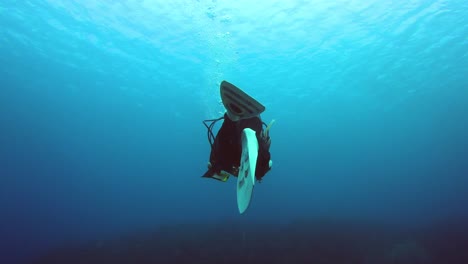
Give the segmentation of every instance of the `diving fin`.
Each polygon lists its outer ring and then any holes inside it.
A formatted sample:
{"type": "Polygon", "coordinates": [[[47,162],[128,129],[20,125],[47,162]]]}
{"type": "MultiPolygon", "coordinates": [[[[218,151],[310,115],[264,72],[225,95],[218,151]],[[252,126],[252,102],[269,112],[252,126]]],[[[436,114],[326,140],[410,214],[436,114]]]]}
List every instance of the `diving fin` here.
{"type": "Polygon", "coordinates": [[[229,179],[230,174],[227,172],[223,170],[222,170],[218,173],[216,173],[212,165],[211,166],[211,162],[208,162],[208,171],[201,177],[206,178],[212,178],[220,181],[225,182],[229,179]]]}
{"type": "Polygon", "coordinates": [[[224,171],[221,171],[219,174],[214,172],[210,172],[208,171],[201,177],[206,178],[211,178],[215,179],[219,181],[226,182],[229,178],[230,174],[224,171]]]}
{"type": "Polygon", "coordinates": [[[260,103],[237,87],[230,83],[226,81],[222,81],[220,88],[220,92],[222,101],[227,111],[228,115],[231,120],[236,121],[253,117],[260,115],[261,113],[265,111],[265,107],[260,103]]]}

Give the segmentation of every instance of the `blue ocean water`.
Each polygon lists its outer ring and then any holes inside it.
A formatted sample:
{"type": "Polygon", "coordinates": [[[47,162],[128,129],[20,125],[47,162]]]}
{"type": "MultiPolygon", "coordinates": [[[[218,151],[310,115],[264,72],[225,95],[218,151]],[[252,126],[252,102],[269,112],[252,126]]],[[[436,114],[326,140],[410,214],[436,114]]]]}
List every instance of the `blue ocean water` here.
{"type": "Polygon", "coordinates": [[[468,219],[468,4],[466,0],[327,1],[244,1],[201,0],[197,1],[149,1],[137,0],[111,1],[5,0],[0,6],[0,263],[12,263],[31,260],[53,249],[70,243],[111,238],[168,224],[216,223],[226,221],[280,225],[301,219],[326,218],[379,222],[407,228],[468,219]],[[219,84],[223,79],[235,84],[264,104],[268,110],[261,116],[265,122],[276,119],[271,131],[273,168],[256,187],[251,207],[245,215],[238,215],[235,194],[235,178],[225,183],[199,178],[205,172],[209,154],[209,146],[202,120],[219,117],[224,111],[219,99],[219,84]]]}

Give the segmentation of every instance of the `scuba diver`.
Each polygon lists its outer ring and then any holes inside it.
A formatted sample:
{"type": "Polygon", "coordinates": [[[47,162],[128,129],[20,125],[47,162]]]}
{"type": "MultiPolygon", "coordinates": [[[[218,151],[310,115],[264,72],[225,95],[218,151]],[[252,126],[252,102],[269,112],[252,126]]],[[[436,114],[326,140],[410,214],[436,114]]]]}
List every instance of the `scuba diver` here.
{"type": "Polygon", "coordinates": [[[270,152],[271,139],[269,135],[269,130],[274,120],[268,126],[261,120],[260,115],[265,110],[264,106],[241,90],[227,81],[223,81],[220,86],[221,98],[226,110],[224,116],[217,119],[206,120],[202,121],[208,130],[208,140],[211,147],[211,151],[208,166],[208,171],[201,177],[211,178],[226,182],[230,175],[238,177],[241,156],[242,154],[242,131],[247,128],[252,129],[255,133],[258,143],[258,155],[256,163],[255,176],[256,180],[260,181],[271,168],[272,164],[270,152]],[[215,124],[220,120],[224,120],[222,125],[215,138],[212,130],[215,124]]]}

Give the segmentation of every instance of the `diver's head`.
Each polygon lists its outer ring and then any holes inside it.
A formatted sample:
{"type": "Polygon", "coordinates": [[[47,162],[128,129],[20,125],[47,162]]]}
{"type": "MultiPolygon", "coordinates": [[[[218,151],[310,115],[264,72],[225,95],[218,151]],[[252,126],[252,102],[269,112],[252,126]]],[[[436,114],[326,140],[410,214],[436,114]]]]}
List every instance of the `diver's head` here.
{"type": "Polygon", "coordinates": [[[240,120],[241,118],[237,115],[233,114],[229,111],[226,112],[227,116],[230,120],[235,122],[240,120]]]}

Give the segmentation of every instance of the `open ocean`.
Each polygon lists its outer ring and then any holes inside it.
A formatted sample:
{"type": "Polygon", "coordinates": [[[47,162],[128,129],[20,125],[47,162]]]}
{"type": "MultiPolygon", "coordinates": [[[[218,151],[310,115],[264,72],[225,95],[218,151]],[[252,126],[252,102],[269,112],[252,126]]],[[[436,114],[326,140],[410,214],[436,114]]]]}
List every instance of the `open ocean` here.
{"type": "Polygon", "coordinates": [[[468,0],[260,0],[256,1],[190,0],[78,0],[1,0],[0,5],[0,264],[32,263],[205,263],[426,264],[468,264],[468,0]],[[264,121],[276,120],[271,130],[273,168],[255,188],[251,205],[245,215],[239,215],[236,203],[236,177],[224,183],[200,177],[206,170],[210,149],[203,120],[220,117],[225,112],[220,102],[219,85],[223,80],[233,83],[265,105],[264,121]]]}

